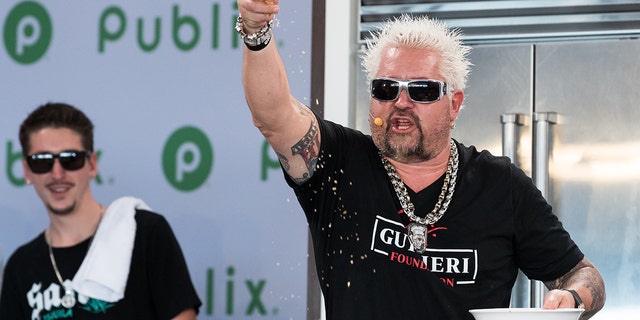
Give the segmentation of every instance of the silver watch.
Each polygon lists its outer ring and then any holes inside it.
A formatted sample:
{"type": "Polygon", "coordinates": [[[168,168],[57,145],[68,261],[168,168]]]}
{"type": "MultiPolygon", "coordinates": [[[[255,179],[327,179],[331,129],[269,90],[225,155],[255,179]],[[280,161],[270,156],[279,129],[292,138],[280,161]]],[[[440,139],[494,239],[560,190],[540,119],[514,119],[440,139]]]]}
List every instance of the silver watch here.
{"type": "Polygon", "coordinates": [[[258,30],[258,32],[250,34],[245,34],[243,26],[243,18],[239,15],[236,22],[235,29],[238,33],[244,42],[250,49],[255,48],[262,48],[266,46],[269,42],[272,36],[272,29],[274,22],[275,18],[269,21],[265,26],[258,30]]]}

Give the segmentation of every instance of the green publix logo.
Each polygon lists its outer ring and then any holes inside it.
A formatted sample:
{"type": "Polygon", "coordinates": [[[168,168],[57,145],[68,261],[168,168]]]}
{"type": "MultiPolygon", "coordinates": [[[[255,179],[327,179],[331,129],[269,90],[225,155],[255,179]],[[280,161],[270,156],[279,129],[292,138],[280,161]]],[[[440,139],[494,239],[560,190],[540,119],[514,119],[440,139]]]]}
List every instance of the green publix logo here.
{"type": "MultiPolygon", "coordinates": [[[[268,315],[268,311],[262,299],[262,294],[266,285],[266,279],[260,279],[256,281],[249,279],[245,280],[244,287],[249,296],[249,300],[243,311],[235,311],[236,301],[236,290],[239,287],[233,277],[235,273],[235,269],[232,265],[226,268],[226,278],[223,286],[224,289],[222,298],[217,296],[218,291],[214,289],[221,287],[215,284],[215,270],[212,268],[207,269],[206,278],[206,292],[203,301],[203,308],[202,312],[206,315],[218,315],[222,314],[215,302],[223,301],[223,305],[219,308],[224,310],[224,315],[229,316],[237,315],[238,312],[242,312],[247,316],[264,316],[268,315]]],[[[278,315],[280,309],[274,308],[270,311],[272,315],[278,315]]]]}
{"type": "MultiPolygon", "coordinates": [[[[101,11],[96,27],[97,35],[97,51],[102,54],[108,51],[109,46],[115,46],[118,42],[135,41],[135,45],[143,52],[152,52],[156,50],[162,41],[171,41],[178,50],[185,51],[191,51],[205,38],[204,34],[206,29],[207,40],[203,40],[214,50],[219,49],[222,30],[227,34],[231,48],[235,49],[239,47],[239,39],[233,27],[237,16],[237,3],[233,0],[231,4],[232,14],[223,20],[220,16],[220,3],[212,3],[208,14],[210,21],[200,21],[195,17],[184,10],[177,3],[167,10],[167,17],[151,16],[137,17],[133,18],[127,15],[122,7],[115,5],[108,6],[101,11]],[[171,39],[166,39],[169,34],[171,39]]],[[[4,47],[10,57],[19,64],[28,65],[39,61],[47,52],[51,44],[55,27],[55,22],[43,4],[33,1],[22,1],[11,8],[5,18],[3,30],[4,47]]],[[[133,43],[126,43],[127,47],[133,43]]]]}

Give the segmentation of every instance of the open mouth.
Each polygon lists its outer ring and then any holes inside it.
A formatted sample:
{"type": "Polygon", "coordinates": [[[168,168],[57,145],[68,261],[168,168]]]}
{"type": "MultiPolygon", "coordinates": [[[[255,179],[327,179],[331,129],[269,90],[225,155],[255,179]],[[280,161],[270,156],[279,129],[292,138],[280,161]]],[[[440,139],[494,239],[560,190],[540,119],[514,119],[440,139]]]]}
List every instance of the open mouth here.
{"type": "Polygon", "coordinates": [[[407,118],[395,118],[393,119],[392,120],[392,126],[395,131],[400,132],[404,132],[409,130],[415,127],[415,126],[412,120],[407,118]]]}

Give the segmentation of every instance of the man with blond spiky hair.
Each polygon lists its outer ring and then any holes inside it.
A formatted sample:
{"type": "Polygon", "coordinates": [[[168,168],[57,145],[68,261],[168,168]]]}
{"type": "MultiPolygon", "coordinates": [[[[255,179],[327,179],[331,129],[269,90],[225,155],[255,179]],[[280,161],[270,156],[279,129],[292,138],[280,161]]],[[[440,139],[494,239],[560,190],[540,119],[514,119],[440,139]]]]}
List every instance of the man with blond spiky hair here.
{"type": "Polygon", "coordinates": [[[460,33],[426,17],[402,16],[387,22],[372,37],[362,55],[370,87],[370,136],[320,118],[291,95],[285,70],[273,37],[273,17],[280,11],[279,0],[269,4],[256,0],[238,0],[240,15],[236,28],[245,42],[243,72],[245,96],[255,124],[278,155],[288,184],[292,187],[306,215],[313,242],[318,278],[324,297],[327,319],[473,319],[470,309],[508,307],[512,288],[519,268],[530,278],[543,281],[550,290],[544,298],[544,309],[584,308],[582,319],[589,318],[602,308],[605,298],[604,283],[597,269],[586,259],[532,181],[505,157],[498,157],[452,140],[451,132],[462,106],[466,81],[471,65],[467,57],[470,49],[462,43],[460,33]]]}

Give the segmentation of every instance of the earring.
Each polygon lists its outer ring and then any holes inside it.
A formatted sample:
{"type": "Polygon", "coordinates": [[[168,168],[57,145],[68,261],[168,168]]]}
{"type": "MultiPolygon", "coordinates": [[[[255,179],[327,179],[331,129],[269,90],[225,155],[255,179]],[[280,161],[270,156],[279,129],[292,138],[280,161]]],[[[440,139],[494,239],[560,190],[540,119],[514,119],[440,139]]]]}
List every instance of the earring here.
{"type": "Polygon", "coordinates": [[[450,126],[451,129],[454,129],[455,127],[455,121],[451,121],[450,126]]]}
{"type": "Polygon", "coordinates": [[[29,185],[31,184],[31,181],[28,179],[26,179],[25,182],[28,186],[29,185]]]}

